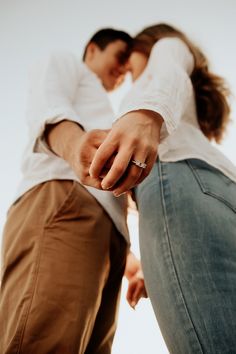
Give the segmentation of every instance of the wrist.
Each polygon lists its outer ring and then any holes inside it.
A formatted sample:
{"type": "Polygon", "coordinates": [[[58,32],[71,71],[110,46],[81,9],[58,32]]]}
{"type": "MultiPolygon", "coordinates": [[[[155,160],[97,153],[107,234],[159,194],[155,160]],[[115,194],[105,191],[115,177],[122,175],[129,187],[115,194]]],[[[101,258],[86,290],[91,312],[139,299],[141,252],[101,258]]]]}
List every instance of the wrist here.
{"type": "Polygon", "coordinates": [[[137,112],[139,112],[145,116],[147,118],[145,119],[150,119],[157,127],[161,127],[164,121],[161,115],[158,113],[157,112],[145,109],[142,109],[137,112]]]}
{"type": "Polygon", "coordinates": [[[76,122],[65,120],[57,124],[47,126],[45,133],[45,139],[50,148],[54,153],[68,162],[70,161],[72,155],[76,145],[81,138],[84,132],[80,126],[76,122]]]}

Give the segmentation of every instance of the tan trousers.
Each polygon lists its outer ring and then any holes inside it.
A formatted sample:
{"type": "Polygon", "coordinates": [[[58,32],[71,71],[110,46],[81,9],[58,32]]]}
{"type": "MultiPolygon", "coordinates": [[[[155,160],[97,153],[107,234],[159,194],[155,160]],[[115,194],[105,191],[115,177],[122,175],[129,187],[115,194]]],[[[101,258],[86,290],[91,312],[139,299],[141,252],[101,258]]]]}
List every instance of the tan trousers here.
{"type": "Polygon", "coordinates": [[[127,250],[126,243],[114,226],[111,220],[97,201],[90,195],[86,189],[76,182],[66,180],[61,181],[55,180],[38,185],[28,192],[10,208],[3,238],[3,262],[0,307],[0,354],[83,354],[110,354],[115,329],[121,282],[124,270],[127,250]]]}

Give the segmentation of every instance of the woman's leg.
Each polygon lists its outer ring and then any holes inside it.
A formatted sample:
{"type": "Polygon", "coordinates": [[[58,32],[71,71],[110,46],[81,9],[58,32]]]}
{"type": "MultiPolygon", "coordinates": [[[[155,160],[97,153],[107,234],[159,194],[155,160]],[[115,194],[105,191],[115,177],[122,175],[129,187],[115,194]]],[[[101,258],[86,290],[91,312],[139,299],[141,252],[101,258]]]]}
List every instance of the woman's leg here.
{"type": "Polygon", "coordinates": [[[152,172],[138,188],[136,193],[140,215],[140,246],[146,286],[163,335],[170,352],[176,354],[195,354],[199,353],[216,354],[231,354],[236,353],[236,227],[236,185],[217,170],[198,160],[191,160],[174,163],[166,163],[158,162],[153,168],[152,172]]]}

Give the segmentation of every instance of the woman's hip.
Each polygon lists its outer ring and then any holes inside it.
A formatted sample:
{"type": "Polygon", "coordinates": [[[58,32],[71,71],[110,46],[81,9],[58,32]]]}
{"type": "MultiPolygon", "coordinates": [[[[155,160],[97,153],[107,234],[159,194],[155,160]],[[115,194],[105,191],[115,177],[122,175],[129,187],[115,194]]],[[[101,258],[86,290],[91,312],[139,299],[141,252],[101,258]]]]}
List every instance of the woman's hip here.
{"type": "Polygon", "coordinates": [[[165,163],[158,161],[150,174],[136,190],[136,194],[140,217],[140,240],[141,254],[146,284],[159,324],[170,350],[176,353],[186,352],[199,353],[221,353],[223,349],[232,348],[236,344],[230,333],[236,330],[236,322],[235,318],[236,306],[235,294],[236,290],[236,185],[220,173],[200,160],[187,160],[174,163],[165,163]],[[216,337],[220,329],[223,338],[216,337]]]}

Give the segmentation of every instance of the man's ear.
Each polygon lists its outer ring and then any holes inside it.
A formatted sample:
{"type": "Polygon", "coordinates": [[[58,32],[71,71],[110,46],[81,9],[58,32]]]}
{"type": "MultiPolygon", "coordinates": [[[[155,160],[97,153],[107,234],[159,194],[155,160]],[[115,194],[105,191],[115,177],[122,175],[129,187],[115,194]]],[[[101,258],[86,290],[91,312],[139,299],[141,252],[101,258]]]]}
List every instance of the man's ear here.
{"type": "Polygon", "coordinates": [[[86,59],[90,60],[93,59],[95,54],[98,49],[98,46],[94,43],[92,42],[88,44],[86,52],[86,59]]]}

